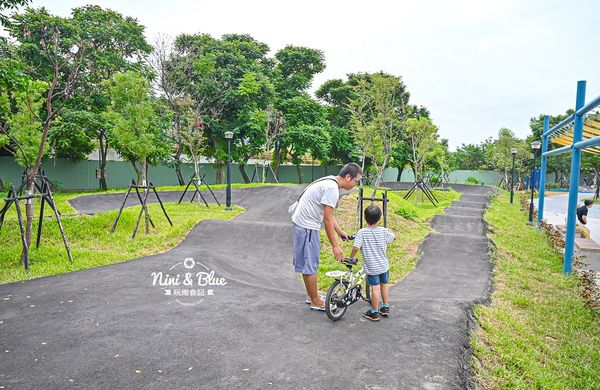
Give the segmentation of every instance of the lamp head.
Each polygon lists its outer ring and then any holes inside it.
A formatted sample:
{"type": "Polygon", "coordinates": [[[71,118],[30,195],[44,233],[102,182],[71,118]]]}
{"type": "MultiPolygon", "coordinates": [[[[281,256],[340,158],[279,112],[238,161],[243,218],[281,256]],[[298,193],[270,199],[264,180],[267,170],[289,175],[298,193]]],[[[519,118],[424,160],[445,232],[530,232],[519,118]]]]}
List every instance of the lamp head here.
{"type": "Polygon", "coordinates": [[[539,141],[535,141],[531,143],[531,146],[534,151],[537,151],[541,146],[541,142],[539,141]]]}
{"type": "Polygon", "coordinates": [[[511,153],[512,155],[516,155],[518,150],[516,149],[518,148],[511,148],[511,153]]]}
{"type": "Polygon", "coordinates": [[[224,133],[225,137],[225,138],[229,140],[233,138],[233,132],[229,131],[228,131],[224,133]]]}

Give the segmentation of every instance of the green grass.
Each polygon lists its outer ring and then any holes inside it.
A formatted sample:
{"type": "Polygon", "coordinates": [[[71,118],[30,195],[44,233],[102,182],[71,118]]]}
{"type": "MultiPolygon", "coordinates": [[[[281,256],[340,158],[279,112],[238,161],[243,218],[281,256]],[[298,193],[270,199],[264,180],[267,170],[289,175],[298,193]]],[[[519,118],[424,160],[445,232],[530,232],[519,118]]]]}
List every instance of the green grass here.
{"type": "MultiPolygon", "coordinates": [[[[425,199],[424,203],[420,201],[420,195],[416,201],[413,195],[408,201],[401,198],[407,191],[388,192],[389,197],[388,210],[388,228],[396,234],[396,240],[388,246],[387,256],[390,262],[390,284],[396,283],[413,270],[419,257],[418,247],[427,235],[431,232],[430,221],[435,215],[443,213],[444,208],[460,198],[460,193],[453,191],[441,191],[435,190],[434,193],[440,202],[439,206],[434,206],[425,199]],[[405,218],[409,213],[405,210],[410,210],[411,218],[405,218]]],[[[321,258],[318,273],[319,290],[326,291],[334,280],[324,274],[332,270],[345,269],[333,257],[331,246],[324,230],[321,230],[321,258]]],[[[342,228],[349,234],[355,233],[357,196],[353,194],[344,197],[335,213],[335,217],[342,228]]],[[[341,243],[345,256],[349,256],[352,248],[352,242],[341,243]]],[[[371,195],[370,190],[365,190],[365,194],[371,195]]],[[[364,207],[370,205],[366,201],[364,207]]],[[[383,227],[383,219],[379,222],[383,227]]]]}
{"type": "MultiPolygon", "coordinates": [[[[0,284],[62,273],[116,263],[165,251],[180,242],[199,221],[207,219],[230,219],[244,211],[235,205],[233,211],[226,211],[216,205],[212,205],[208,208],[188,203],[182,204],[168,203],[164,205],[173,223],[171,228],[158,204],[149,204],[149,211],[156,228],[152,228],[149,236],[144,233],[143,218],[135,240],[130,238],[141,206],[125,208],[114,234],[110,234],[110,229],[118,211],[105,212],[90,216],[81,215],[61,217],[73,256],[74,265],[69,262],[55,218],[46,218],[43,223],[43,232],[40,248],[36,250],[34,245],[30,252],[30,269],[26,273],[20,259],[22,245],[16,215],[8,216],[0,233],[0,284]]],[[[64,213],[75,212],[67,203],[68,199],[80,194],[56,194],[56,201],[60,211],[64,213]]],[[[33,243],[37,230],[37,219],[34,219],[33,230],[34,234],[33,243]]]]}
{"type": "Polygon", "coordinates": [[[551,246],[545,232],[526,226],[527,216],[519,210],[518,204],[511,206],[508,201],[508,193],[503,191],[492,202],[485,216],[491,228],[490,236],[497,246],[494,255],[494,290],[490,306],[475,306],[475,315],[479,327],[471,336],[471,343],[474,353],[472,364],[476,380],[481,387],[512,389],[517,388],[600,389],[600,328],[594,312],[585,306],[579,294],[581,287],[576,276],[562,273],[562,258],[551,246]]]}

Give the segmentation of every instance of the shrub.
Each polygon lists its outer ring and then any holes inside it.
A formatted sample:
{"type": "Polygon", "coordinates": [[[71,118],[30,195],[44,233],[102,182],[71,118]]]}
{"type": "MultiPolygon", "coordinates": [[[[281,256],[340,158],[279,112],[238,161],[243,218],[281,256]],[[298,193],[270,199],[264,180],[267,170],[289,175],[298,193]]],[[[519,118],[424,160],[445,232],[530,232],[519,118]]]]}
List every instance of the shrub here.
{"type": "Polygon", "coordinates": [[[397,201],[399,204],[395,211],[397,214],[407,219],[412,220],[416,217],[417,217],[417,210],[415,206],[409,202],[403,199],[398,199],[397,201]]]}
{"type": "Polygon", "coordinates": [[[465,181],[465,183],[474,184],[478,185],[479,184],[483,185],[484,183],[476,178],[472,176],[469,176],[465,181]]]}

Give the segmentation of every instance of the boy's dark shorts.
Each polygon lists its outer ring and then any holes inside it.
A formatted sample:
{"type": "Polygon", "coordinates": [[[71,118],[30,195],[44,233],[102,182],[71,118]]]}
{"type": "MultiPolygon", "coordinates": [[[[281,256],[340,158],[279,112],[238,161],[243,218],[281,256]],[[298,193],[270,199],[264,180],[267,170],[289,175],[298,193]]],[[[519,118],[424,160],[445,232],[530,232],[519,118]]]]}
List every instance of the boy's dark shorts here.
{"type": "Polygon", "coordinates": [[[374,286],[381,284],[388,284],[389,280],[389,270],[384,273],[377,275],[367,275],[367,280],[369,284],[369,285],[374,286]]]}

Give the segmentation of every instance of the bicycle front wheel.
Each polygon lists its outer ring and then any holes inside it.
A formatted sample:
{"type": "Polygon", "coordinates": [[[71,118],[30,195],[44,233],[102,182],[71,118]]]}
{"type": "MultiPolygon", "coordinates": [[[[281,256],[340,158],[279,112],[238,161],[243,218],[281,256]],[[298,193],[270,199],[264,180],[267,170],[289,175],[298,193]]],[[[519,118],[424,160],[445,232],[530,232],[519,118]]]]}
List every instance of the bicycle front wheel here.
{"type": "Polygon", "coordinates": [[[346,292],[346,283],[342,283],[339,279],[336,279],[330,287],[326,296],[326,302],[325,307],[328,318],[333,321],[336,321],[342,318],[345,313],[347,309],[347,306],[340,307],[339,308],[337,304],[339,300],[346,292]]]}

